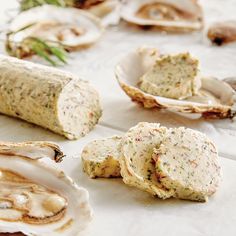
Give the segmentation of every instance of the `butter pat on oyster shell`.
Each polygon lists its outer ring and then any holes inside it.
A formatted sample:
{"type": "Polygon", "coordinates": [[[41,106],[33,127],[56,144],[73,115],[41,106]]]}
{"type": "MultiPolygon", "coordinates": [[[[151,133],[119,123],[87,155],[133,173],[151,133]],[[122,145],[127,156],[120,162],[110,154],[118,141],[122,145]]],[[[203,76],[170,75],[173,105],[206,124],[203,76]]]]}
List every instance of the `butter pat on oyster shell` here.
{"type": "MultiPolygon", "coordinates": [[[[124,91],[133,101],[143,105],[146,108],[151,108],[166,109],[173,112],[192,113],[196,113],[204,117],[211,118],[231,118],[234,114],[233,106],[235,102],[234,96],[235,92],[231,86],[223,81],[216,78],[208,76],[204,77],[201,77],[201,87],[199,84],[198,76],[192,81],[194,85],[185,87],[193,89],[192,93],[197,93],[192,96],[182,99],[170,98],[162,96],[153,95],[140,89],[140,78],[146,74],[150,73],[152,66],[155,66],[155,61],[161,60],[159,57],[157,48],[155,54],[153,57],[154,48],[152,51],[150,47],[140,47],[136,51],[128,53],[115,67],[115,74],[120,86],[124,91]],[[200,87],[198,92],[196,90],[200,87]]],[[[165,82],[163,79],[163,86],[165,82]]],[[[168,69],[165,73],[168,73],[168,69]]]]}

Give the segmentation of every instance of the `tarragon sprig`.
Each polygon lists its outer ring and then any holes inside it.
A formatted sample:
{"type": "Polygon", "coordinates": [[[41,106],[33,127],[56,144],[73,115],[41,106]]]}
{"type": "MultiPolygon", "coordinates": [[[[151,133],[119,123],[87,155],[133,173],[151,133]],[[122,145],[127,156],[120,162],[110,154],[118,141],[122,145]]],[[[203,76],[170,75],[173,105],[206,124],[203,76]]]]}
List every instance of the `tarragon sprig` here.
{"type": "Polygon", "coordinates": [[[29,37],[24,40],[25,42],[23,43],[27,44],[30,49],[36,54],[47,61],[54,66],[57,66],[58,63],[54,60],[53,60],[51,56],[53,55],[54,56],[60,61],[65,64],[67,63],[66,61],[67,57],[67,53],[62,46],[53,46],[49,44],[51,43],[47,41],[36,37],[29,37]]]}
{"type": "Polygon", "coordinates": [[[57,61],[60,61],[65,64],[67,63],[67,59],[68,55],[66,51],[63,46],[58,42],[43,39],[36,37],[30,36],[25,38],[20,42],[15,42],[11,40],[11,36],[14,34],[24,30],[34,25],[35,24],[31,24],[24,27],[14,32],[11,32],[7,33],[6,50],[9,54],[16,57],[21,58],[35,54],[39,56],[47,61],[54,66],[58,65],[57,61]],[[58,60],[56,60],[51,56],[53,56],[58,60]]]}
{"type": "Polygon", "coordinates": [[[9,54],[16,57],[21,58],[35,54],[49,62],[51,65],[55,66],[59,65],[57,61],[60,61],[65,64],[67,63],[67,59],[68,55],[64,48],[62,46],[58,45],[57,46],[51,45],[51,41],[44,40],[36,37],[26,37],[22,42],[17,45],[15,45],[14,49],[10,46],[8,45],[12,43],[13,42],[8,42],[6,45],[6,49],[9,54]],[[56,60],[51,56],[55,56],[56,60]]]}

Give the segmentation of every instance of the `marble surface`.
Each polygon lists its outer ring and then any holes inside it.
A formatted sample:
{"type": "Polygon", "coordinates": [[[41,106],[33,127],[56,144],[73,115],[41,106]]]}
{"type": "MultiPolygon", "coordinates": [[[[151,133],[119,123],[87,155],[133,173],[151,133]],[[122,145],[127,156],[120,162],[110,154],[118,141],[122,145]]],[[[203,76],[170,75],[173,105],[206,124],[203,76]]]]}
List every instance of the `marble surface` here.
{"type": "MultiPolygon", "coordinates": [[[[77,141],[68,141],[61,137],[43,129],[16,119],[0,115],[0,139],[8,141],[39,140],[47,140],[54,141],[60,145],[67,155],[66,159],[58,165],[81,186],[85,187],[90,192],[90,201],[94,211],[94,218],[84,235],[89,236],[101,235],[108,236],[142,236],[154,233],[161,236],[170,235],[216,236],[220,235],[235,236],[236,232],[235,224],[236,220],[236,121],[224,120],[207,121],[202,119],[191,119],[172,113],[153,110],[145,110],[140,106],[131,102],[130,100],[119,87],[114,76],[114,66],[130,51],[144,44],[158,47],[162,53],[170,53],[188,51],[200,59],[202,74],[215,76],[221,79],[227,77],[236,75],[236,43],[223,47],[212,47],[205,36],[205,32],[181,35],[176,34],[168,35],[156,32],[144,31],[122,23],[120,26],[110,27],[104,34],[100,41],[92,47],[70,55],[69,64],[60,69],[68,70],[89,81],[96,87],[101,96],[103,111],[103,116],[99,123],[93,131],[85,137],[77,141]],[[219,192],[206,203],[196,203],[171,199],[164,201],[152,198],[147,194],[133,188],[128,187],[123,184],[121,179],[105,180],[101,179],[91,180],[83,173],[80,158],[81,151],[85,144],[95,139],[123,133],[132,126],[141,121],[158,122],[169,127],[185,126],[199,130],[205,133],[215,141],[218,147],[222,162],[224,178],[219,192]]],[[[236,0],[201,0],[204,9],[206,26],[217,20],[236,18],[236,0]]],[[[17,9],[17,1],[13,0],[0,2],[0,22],[6,21],[6,9],[17,9]]],[[[2,44],[0,52],[5,53],[2,44]]],[[[32,61],[38,61],[34,57],[32,61]]]]}

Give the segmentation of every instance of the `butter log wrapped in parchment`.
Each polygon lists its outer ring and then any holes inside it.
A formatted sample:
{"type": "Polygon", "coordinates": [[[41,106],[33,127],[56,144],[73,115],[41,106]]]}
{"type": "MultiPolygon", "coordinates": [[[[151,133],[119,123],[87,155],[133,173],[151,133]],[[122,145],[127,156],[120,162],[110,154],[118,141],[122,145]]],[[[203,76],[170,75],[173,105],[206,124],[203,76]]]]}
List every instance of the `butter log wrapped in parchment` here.
{"type": "Polygon", "coordinates": [[[73,74],[53,68],[40,65],[17,59],[12,57],[8,57],[0,55],[0,113],[15,117],[46,128],[64,136],[69,139],[77,139],[87,134],[95,125],[98,121],[102,113],[99,101],[99,96],[97,92],[89,83],[78,78],[73,74]]]}

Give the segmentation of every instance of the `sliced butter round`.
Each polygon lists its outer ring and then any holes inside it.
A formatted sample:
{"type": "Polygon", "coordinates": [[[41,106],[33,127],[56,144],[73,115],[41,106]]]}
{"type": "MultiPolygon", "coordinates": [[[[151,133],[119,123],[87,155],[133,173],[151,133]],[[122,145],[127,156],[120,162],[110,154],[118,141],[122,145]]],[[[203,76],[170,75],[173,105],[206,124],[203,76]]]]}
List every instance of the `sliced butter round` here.
{"type": "Polygon", "coordinates": [[[210,195],[212,195],[218,188],[221,178],[221,170],[217,151],[215,145],[204,134],[194,130],[181,127],[182,128],[169,129],[168,133],[163,140],[161,145],[154,150],[153,159],[156,164],[156,171],[159,180],[166,188],[173,189],[175,193],[174,195],[176,198],[193,200],[198,201],[206,201],[210,195]]]}
{"type": "Polygon", "coordinates": [[[149,123],[143,122],[132,128],[126,133],[121,142],[121,151],[122,155],[119,160],[121,168],[121,174],[123,178],[124,183],[128,185],[136,187],[140,189],[148,192],[163,199],[171,197],[173,193],[163,186],[158,180],[155,171],[155,166],[152,157],[154,147],[158,146],[166,135],[167,129],[158,125],[160,124],[154,123],[149,123]]]}
{"type": "Polygon", "coordinates": [[[89,143],[83,150],[81,157],[82,157],[83,167],[84,172],[85,172],[92,178],[101,177],[105,178],[114,177],[120,177],[120,165],[118,159],[120,155],[120,145],[121,137],[117,136],[112,136],[114,137],[111,137],[99,140],[95,140],[89,143]]]}

